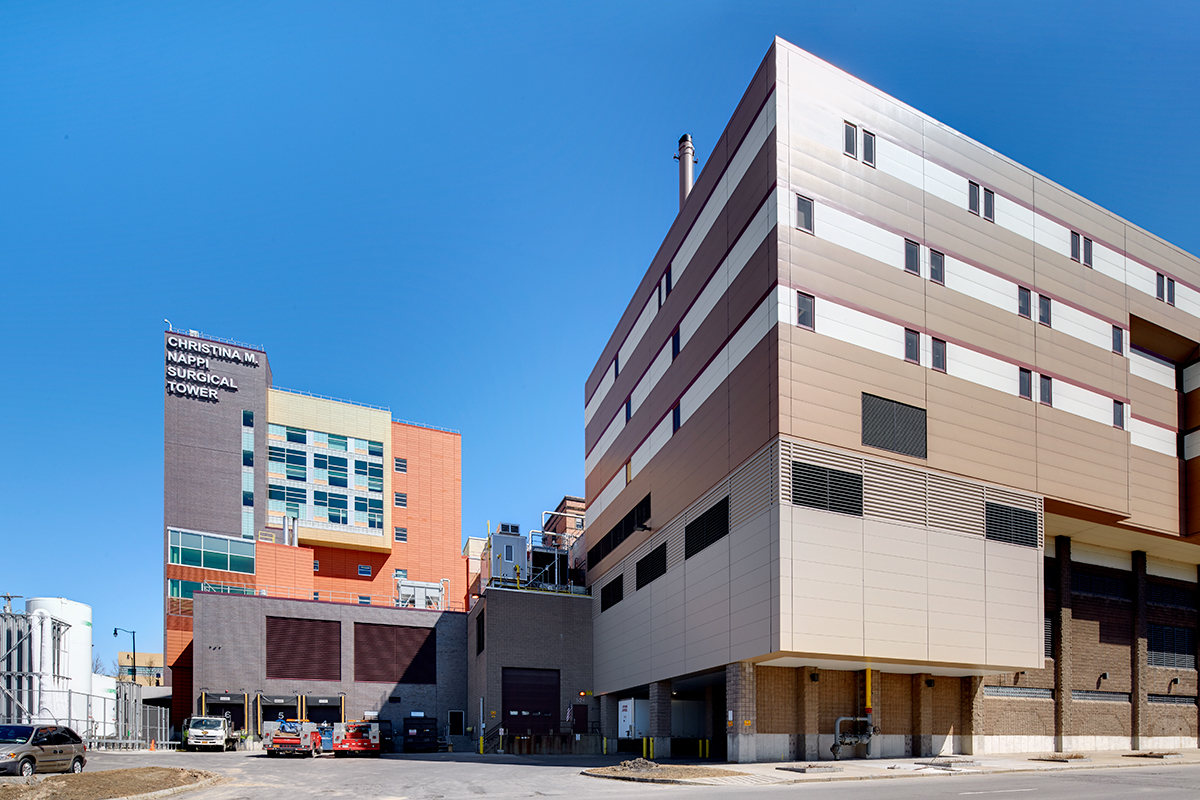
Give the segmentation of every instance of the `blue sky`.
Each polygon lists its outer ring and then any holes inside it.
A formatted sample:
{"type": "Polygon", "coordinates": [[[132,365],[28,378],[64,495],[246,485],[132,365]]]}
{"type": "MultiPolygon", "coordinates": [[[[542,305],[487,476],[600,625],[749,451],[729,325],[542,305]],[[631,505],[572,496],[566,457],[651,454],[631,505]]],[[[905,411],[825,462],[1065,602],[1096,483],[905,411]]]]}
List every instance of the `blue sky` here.
{"type": "Polygon", "coordinates": [[[677,211],[676,139],[691,132],[702,164],[775,35],[781,36],[1195,254],[1200,251],[1197,203],[1200,161],[1192,141],[1200,123],[1200,7],[1190,4],[1085,3],[657,2],[556,3],[8,2],[0,5],[0,332],[0,418],[7,420],[1,469],[0,593],[64,596],[93,605],[97,653],[108,662],[129,642],[106,635],[113,626],[138,629],[141,650],[161,649],[162,321],[266,347],[277,385],[388,406],[397,417],[459,429],[463,435],[463,535],[483,535],[487,520],[535,524],[564,493],[583,493],[582,384],[677,211]]]}

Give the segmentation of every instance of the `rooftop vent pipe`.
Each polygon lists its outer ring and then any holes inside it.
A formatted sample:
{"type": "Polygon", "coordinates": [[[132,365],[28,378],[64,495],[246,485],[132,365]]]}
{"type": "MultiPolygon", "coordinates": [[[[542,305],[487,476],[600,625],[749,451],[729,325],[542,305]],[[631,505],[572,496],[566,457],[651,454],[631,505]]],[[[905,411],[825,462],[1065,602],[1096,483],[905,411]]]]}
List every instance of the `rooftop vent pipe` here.
{"type": "Polygon", "coordinates": [[[679,139],[678,150],[675,157],[679,164],[680,211],[681,211],[693,185],[693,165],[697,162],[695,158],[695,151],[690,134],[685,134],[679,139]]]}

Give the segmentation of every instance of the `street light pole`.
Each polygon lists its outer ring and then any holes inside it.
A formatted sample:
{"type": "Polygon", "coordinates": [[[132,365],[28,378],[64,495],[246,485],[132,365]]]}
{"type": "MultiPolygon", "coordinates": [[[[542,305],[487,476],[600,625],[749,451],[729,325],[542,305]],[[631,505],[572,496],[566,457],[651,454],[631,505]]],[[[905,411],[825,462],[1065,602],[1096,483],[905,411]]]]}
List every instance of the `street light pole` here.
{"type": "Polygon", "coordinates": [[[131,678],[132,682],[136,683],[136,658],[137,654],[136,647],[136,631],[120,628],[114,628],[113,633],[114,637],[118,637],[118,632],[121,631],[131,634],[132,640],[132,646],[133,650],[132,655],[132,659],[131,678]]]}

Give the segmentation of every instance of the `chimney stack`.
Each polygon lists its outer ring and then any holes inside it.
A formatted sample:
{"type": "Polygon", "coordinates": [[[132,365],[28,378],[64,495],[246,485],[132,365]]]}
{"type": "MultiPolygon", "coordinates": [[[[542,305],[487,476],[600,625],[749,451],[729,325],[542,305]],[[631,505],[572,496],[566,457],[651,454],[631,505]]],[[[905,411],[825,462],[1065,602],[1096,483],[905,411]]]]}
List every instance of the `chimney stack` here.
{"type": "Polygon", "coordinates": [[[680,138],[676,158],[679,162],[680,211],[681,211],[693,185],[693,166],[696,162],[694,148],[690,134],[685,134],[680,138]]]}

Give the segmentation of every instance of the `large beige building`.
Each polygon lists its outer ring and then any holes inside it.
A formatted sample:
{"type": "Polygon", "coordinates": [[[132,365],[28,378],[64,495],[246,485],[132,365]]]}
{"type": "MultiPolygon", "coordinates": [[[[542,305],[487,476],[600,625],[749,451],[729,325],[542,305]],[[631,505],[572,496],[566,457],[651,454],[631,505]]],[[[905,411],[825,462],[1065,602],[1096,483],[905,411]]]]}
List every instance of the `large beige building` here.
{"type": "Polygon", "coordinates": [[[1193,462],[1199,407],[1200,265],[1196,258],[778,38],[759,68],[585,384],[588,581],[593,591],[595,678],[605,736],[647,735],[676,752],[706,740],[733,760],[824,757],[846,733],[841,754],[879,755],[1197,746],[1196,605],[1200,497],[1193,462]]]}

